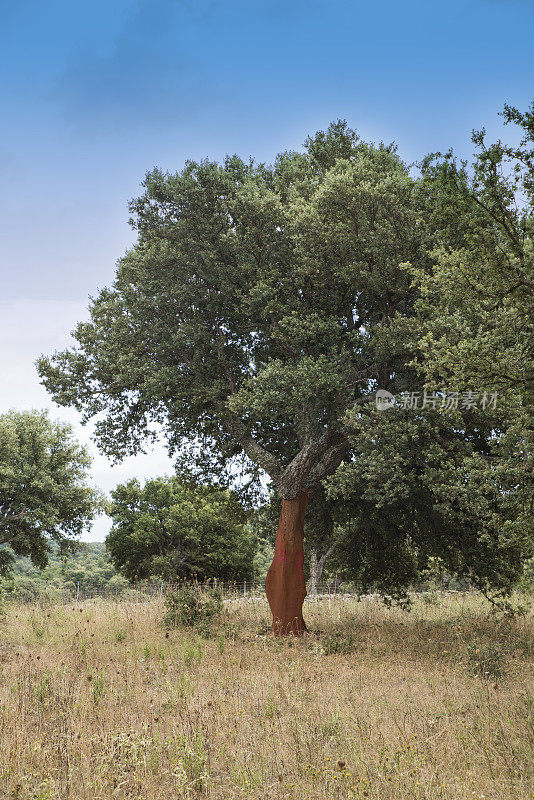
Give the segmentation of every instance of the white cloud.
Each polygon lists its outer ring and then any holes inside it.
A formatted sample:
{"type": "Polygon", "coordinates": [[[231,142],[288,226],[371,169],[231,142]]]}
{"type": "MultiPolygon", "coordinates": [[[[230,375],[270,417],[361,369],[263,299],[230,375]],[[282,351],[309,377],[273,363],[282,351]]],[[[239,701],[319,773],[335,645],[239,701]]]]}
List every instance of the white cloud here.
{"type": "MultiPolygon", "coordinates": [[[[35,361],[41,353],[50,354],[55,350],[67,347],[71,342],[70,333],[78,321],[87,317],[86,303],[62,300],[19,300],[6,302],[0,300],[0,414],[12,408],[20,409],[45,408],[50,409],[50,416],[70,423],[78,440],[88,445],[94,460],[90,474],[92,483],[107,492],[119,483],[134,477],[141,479],[173,472],[173,465],[162,443],[155,446],[146,454],[127,458],[120,464],[113,466],[110,461],[99,453],[91,439],[91,425],[83,426],[79,423],[80,416],[76,411],[56,406],[40,382],[35,366],[35,361]]],[[[100,517],[94,523],[91,531],[83,537],[85,541],[103,541],[110,527],[110,518],[100,517]]]]}

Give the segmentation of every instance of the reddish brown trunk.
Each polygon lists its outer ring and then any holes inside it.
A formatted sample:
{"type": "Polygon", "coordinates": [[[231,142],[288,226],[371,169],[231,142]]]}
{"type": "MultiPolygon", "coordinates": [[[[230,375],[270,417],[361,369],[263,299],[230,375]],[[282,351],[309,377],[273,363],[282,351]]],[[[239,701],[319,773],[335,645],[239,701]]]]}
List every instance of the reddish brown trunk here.
{"type": "Polygon", "coordinates": [[[266,578],[266,592],[273,618],[272,630],[275,635],[301,635],[306,629],[302,614],[302,607],[306,592],[306,587],[303,566],[304,557],[303,550],[303,528],[304,516],[309,499],[308,491],[302,491],[296,498],[289,500],[282,500],[282,508],[276,537],[274,557],[266,578]]]}

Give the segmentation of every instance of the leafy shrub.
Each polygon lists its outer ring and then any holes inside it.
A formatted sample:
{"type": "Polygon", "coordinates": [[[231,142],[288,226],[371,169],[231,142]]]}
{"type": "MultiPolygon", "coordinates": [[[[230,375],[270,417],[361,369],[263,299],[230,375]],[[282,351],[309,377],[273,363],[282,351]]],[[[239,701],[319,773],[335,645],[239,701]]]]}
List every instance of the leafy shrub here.
{"type": "Polygon", "coordinates": [[[202,638],[208,640],[217,638],[217,632],[214,627],[212,619],[201,619],[193,626],[196,633],[202,638]]]}
{"type": "Polygon", "coordinates": [[[470,671],[475,675],[485,678],[497,679],[502,677],[504,673],[505,661],[506,654],[501,645],[493,642],[475,641],[468,646],[468,660],[470,671]]]}
{"type": "Polygon", "coordinates": [[[421,593],[420,598],[424,605],[439,605],[439,597],[437,591],[433,590],[431,591],[426,591],[421,593]]]}
{"type": "Polygon", "coordinates": [[[197,585],[188,585],[173,591],[168,594],[165,601],[166,612],[164,616],[164,623],[167,628],[182,626],[192,627],[201,632],[204,636],[213,623],[220,617],[222,609],[222,596],[220,590],[211,588],[204,588],[197,585]]]}

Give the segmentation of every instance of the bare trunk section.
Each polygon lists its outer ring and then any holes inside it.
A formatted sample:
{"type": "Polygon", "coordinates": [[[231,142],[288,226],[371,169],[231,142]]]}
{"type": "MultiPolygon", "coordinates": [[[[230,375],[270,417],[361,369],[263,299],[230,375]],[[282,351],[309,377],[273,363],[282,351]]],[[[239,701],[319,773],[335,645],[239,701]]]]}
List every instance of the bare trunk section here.
{"type": "Polygon", "coordinates": [[[321,558],[317,560],[317,553],[315,549],[311,550],[310,555],[310,575],[308,585],[308,593],[311,595],[316,595],[318,586],[321,579],[325,564],[339,542],[335,540],[321,558]]]}
{"type": "Polygon", "coordinates": [[[317,557],[317,552],[315,548],[311,548],[310,551],[310,572],[308,584],[307,589],[310,596],[316,595],[317,591],[318,583],[320,578],[319,569],[319,563],[317,557]]]}
{"type": "MultiPolygon", "coordinates": [[[[338,536],[319,559],[317,557],[317,548],[310,549],[310,574],[308,584],[308,592],[309,596],[317,594],[318,585],[321,579],[326,562],[332,554],[342,538],[342,536],[338,536]]],[[[330,538],[334,535],[334,524],[332,518],[330,518],[327,531],[330,538]]]]}
{"type": "Polygon", "coordinates": [[[304,490],[300,492],[296,498],[282,501],[282,508],[276,537],[273,561],[267,575],[265,588],[273,619],[272,630],[275,635],[301,635],[306,629],[302,614],[302,607],[306,592],[306,586],[303,567],[304,555],[303,551],[304,517],[309,500],[308,492],[304,490]]]}

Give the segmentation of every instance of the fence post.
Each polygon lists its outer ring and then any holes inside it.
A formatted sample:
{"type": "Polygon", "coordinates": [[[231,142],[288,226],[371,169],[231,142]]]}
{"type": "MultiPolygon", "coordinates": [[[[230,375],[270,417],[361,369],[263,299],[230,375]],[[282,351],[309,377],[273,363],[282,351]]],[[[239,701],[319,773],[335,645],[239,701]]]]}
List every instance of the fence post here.
{"type": "Polygon", "coordinates": [[[246,581],[244,581],[244,595],[242,596],[246,597],[246,581]]]}

